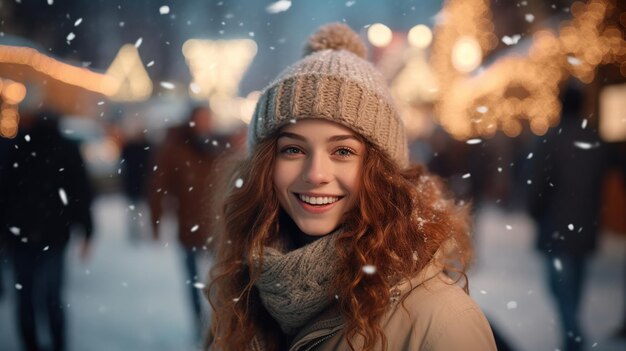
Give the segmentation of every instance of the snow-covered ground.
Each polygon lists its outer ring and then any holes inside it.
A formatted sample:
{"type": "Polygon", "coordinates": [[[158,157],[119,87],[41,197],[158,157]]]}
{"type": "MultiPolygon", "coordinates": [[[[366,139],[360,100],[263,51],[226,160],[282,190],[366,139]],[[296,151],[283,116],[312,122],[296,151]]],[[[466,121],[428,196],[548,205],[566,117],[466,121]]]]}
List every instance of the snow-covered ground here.
{"type": "MultiPolygon", "coordinates": [[[[182,263],[174,233],[175,223],[171,220],[165,222],[164,238],[157,242],[147,240],[132,245],[127,234],[128,213],[136,215],[139,210],[130,211],[122,196],[110,195],[99,198],[94,205],[94,209],[98,228],[91,258],[88,262],[80,262],[75,244],[68,251],[66,293],[70,350],[195,350],[196,346],[190,310],[188,306],[182,263]]],[[[476,224],[478,259],[470,276],[470,291],[492,322],[517,350],[555,350],[558,346],[557,326],[554,310],[544,286],[541,256],[532,250],[532,224],[524,214],[502,212],[494,208],[483,208],[477,215],[476,224]]],[[[611,340],[610,335],[619,323],[624,301],[623,282],[626,251],[626,240],[618,236],[604,235],[601,246],[590,267],[583,305],[583,322],[590,340],[589,350],[626,350],[626,342],[611,340]]],[[[19,350],[14,319],[14,295],[17,291],[7,275],[5,283],[8,292],[0,302],[0,350],[19,350]]]]}
{"type": "MultiPolygon", "coordinates": [[[[534,225],[527,215],[519,212],[505,213],[493,207],[486,207],[477,213],[475,230],[476,236],[477,261],[470,275],[471,295],[480,305],[492,323],[516,350],[556,350],[560,345],[558,317],[547,288],[543,256],[533,249],[534,225]]],[[[607,234],[602,237],[599,249],[591,260],[581,308],[582,325],[589,340],[588,349],[612,351],[626,350],[626,340],[613,340],[611,335],[619,325],[626,298],[624,272],[626,265],[626,238],[607,234]]]]}

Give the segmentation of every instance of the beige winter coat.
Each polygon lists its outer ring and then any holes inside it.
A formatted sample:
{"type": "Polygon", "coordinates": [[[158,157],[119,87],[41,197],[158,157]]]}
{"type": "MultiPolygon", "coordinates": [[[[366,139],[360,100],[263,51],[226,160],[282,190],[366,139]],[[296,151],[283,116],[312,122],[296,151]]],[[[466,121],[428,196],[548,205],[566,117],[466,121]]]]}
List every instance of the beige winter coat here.
{"type": "MultiPolygon", "coordinates": [[[[392,351],[404,350],[439,351],[452,351],[456,350],[471,351],[487,351],[496,350],[494,338],[488,322],[478,306],[469,296],[446,275],[438,265],[433,263],[412,280],[399,285],[400,296],[408,295],[404,301],[405,310],[400,302],[394,303],[389,312],[383,319],[381,325],[387,337],[387,350],[392,351]]],[[[295,338],[289,351],[340,351],[350,350],[343,334],[343,321],[336,311],[331,309],[326,311],[305,326],[295,338]]],[[[361,350],[362,338],[353,341],[356,350],[361,350]]],[[[382,350],[380,340],[375,350],[382,350]]]]}

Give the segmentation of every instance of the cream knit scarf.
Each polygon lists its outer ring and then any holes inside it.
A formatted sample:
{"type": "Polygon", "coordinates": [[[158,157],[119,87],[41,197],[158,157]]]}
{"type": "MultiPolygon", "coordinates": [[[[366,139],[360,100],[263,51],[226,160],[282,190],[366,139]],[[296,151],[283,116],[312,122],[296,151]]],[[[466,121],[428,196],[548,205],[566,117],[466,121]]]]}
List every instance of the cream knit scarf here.
{"type": "Polygon", "coordinates": [[[283,332],[287,334],[294,334],[311,319],[332,303],[332,298],[329,289],[337,270],[337,259],[334,244],[340,231],[336,231],[302,247],[287,253],[283,253],[276,249],[269,247],[264,247],[263,262],[260,275],[255,284],[259,291],[262,303],[271,315],[280,325],[283,332]]]}

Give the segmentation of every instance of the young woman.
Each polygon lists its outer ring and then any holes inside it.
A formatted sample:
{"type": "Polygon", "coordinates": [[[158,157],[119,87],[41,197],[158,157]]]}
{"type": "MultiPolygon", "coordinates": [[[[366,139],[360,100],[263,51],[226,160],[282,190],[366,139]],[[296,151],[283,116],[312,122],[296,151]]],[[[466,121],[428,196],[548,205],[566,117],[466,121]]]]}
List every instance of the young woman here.
{"type": "Polygon", "coordinates": [[[471,256],[468,210],[446,198],[441,183],[421,166],[408,167],[407,145],[401,120],[394,106],[383,78],[365,59],[365,47],[356,33],[342,23],[324,26],[310,38],[306,56],[283,72],[263,93],[258,103],[248,134],[248,153],[231,178],[224,204],[216,264],[211,273],[208,297],[214,310],[209,340],[211,350],[496,350],[489,325],[479,308],[467,294],[466,268],[471,256]]]}

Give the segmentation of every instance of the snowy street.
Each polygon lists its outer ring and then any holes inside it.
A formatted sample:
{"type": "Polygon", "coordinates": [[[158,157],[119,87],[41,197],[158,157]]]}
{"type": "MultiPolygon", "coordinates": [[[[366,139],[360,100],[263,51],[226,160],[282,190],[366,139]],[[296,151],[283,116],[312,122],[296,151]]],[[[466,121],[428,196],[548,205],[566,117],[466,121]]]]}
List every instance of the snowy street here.
{"type": "MultiPolygon", "coordinates": [[[[68,253],[68,269],[66,277],[66,299],[70,350],[196,350],[190,310],[186,298],[182,265],[173,231],[175,227],[173,222],[166,223],[164,238],[157,243],[147,239],[133,245],[126,231],[128,207],[123,197],[116,195],[99,197],[94,206],[97,230],[91,258],[87,263],[80,262],[76,245],[72,245],[68,253]]],[[[523,213],[504,213],[494,208],[483,208],[478,214],[476,221],[477,260],[470,276],[471,295],[477,300],[492,323],[517,350],[555,350],[558,346],[554,309],[544,287],[541,257],[532,249],[532,224],[523,213]]],[[[583,323],[589,337],[588,350],[626,350],[626,341],[611,340],[610,335],[618,326],[624,301],[623,283],[626,247],[626,240],[615,235],[604,235],[600,249],[591,263],[583,304],[583,323]]],[[[10,276],[5,275],[5,286],[7,293],[0,302],[0,349],[6,351],[19,350],[13,318],[15,287],[10,276]]]]}

